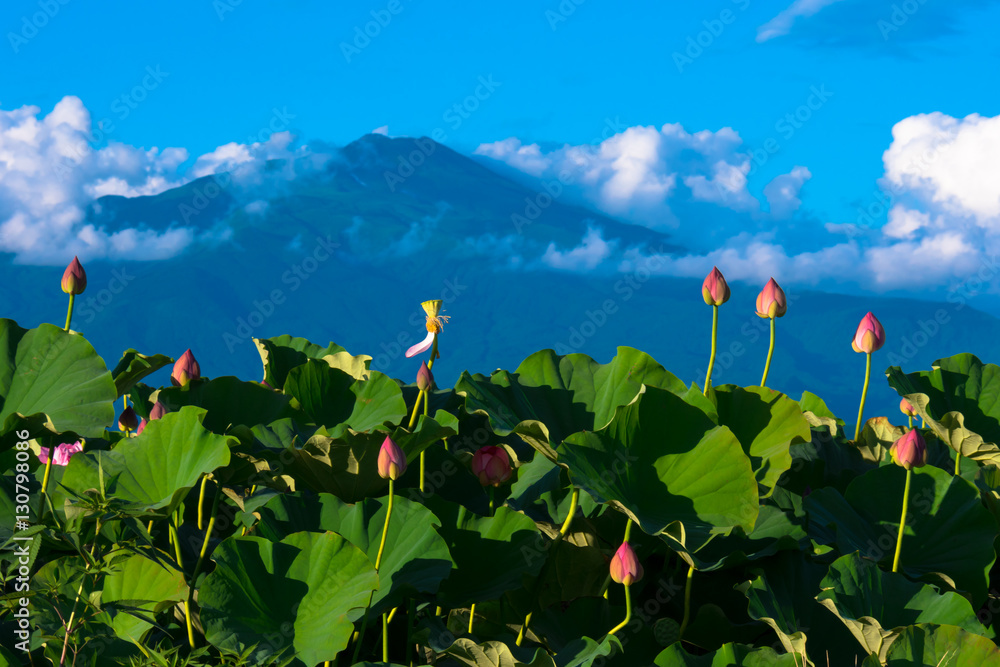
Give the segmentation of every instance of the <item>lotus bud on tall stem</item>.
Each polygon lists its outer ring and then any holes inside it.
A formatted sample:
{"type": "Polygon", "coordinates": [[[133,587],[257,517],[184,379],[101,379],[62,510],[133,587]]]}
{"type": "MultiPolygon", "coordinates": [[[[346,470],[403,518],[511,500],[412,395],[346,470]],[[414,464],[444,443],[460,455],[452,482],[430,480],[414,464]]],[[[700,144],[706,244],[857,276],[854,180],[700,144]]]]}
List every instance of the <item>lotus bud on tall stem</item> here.
{"type": "Polygon", "coordinates": [[[909,424],[908,423],[909,429],[913,430],[913,417],[918,414],[912,404],[904,398],[902,398],[899,407],[902,413],[908,416],[909,424]]]}
{"type": "Polygon", "coordinates": [[[69,303],[64,331],[68,332],[70,328],[75,296],[81,294],[85,291],[87,284],[86,272],[75,255],[74,258],[66,268],[63,275],[61,285],[62,290],[69,295],[69,303]]]}
{"type": "Polygon", "coordinates": [[[717,344],[718,318],[718,307],[730,299],[730,289],[723,275],[716,266],[712,270],[703,282],[702,291],[705,304],[713,306],[713,317],[710,358],[705,380],[704,392],[706,396],[710,387],[712,371],[713,371],[717,344]]]}
{"type": "Polygon", "coordinates": [[[852,340],[852,348],[857,352],[866,354],[866,371],[854,439],[858,441],[863,425],[863,412],[870,380],[871,370],[871,354],[881,348],[885,342],[885,332],[882,326],[872,313],[868,312],[862,319],[852,340]]]}
{"type": "Polygon", "coordinates": [[[787,302],[785,294],[772,277],[758,296],[756,302],[756,314],[760,317],[770,319],[770,343],[763,374],[760,385],[765,387],[773,354],[775,343],[775,320],[785,314],[787,310],[787,302]]]}
{"type": "Polygon", "coordinates": [[[630,594],[630,586],[641,579],[643,575],[643,569],[632,547],[626,539],[619,548],[612,559],[610,566],[611,578],[617,583],[625,585],[626,613],[625,619],[608,633],[609,637],[627,626],[631,619],[632,612],[630,594]]]}
{"type": "Polygon", "coordinates": [[[925,441],[917,430],[910,430],[894,442],[890,449],[890,452],[893,462],[906,470],[906,477],[902,505],[902,510],[892,568],[892,572],[898,572],[900,559],[903,536],[905,531],[912,472],[913,467],[921,467],[925,465],[927,460],[927,453],[925,441]]]}

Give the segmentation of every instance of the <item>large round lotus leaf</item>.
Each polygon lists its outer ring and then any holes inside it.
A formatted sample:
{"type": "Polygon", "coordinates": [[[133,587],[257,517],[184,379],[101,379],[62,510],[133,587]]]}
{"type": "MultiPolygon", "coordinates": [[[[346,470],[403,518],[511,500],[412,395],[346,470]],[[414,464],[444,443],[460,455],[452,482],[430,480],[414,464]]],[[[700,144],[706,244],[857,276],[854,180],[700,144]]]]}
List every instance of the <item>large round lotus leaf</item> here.
{"type": "Polygon", "coordinates": [[[485,517],[469,511],[464,507],[432,498],[428,500],[442,524],[441,532],[455,561],[455,567],[442,585],[438,599],[442,605],[454,608],[501,597],[505,591],[521,587],[525,576],[538,574],[545,559],[524,557],[540,550],[547,543],[533,520],[504,506],[496,508],[495,516],[485,517]]]}
{"type": "Polygon", "coordinates": [[[464,667],[556,667],[556,662],[542,649],[530,649],[526,647],[511,647],[503,642],[492,640],[479,644],[469,638],[460,638],[444,649],[444,653],[453,659],[455,663],[464,667]]]}
{"type": "Polygon", "coordinates": [[[500,435],[515,433],[550,459],[556,460],[555,446],[574,432],[601,429],[611,421],[617,407],[628,404],[639,392],[643,384],[690,397],[711,414],[715,407],[698,392],[691,389],[644,352],[623,346],[608,364],[600,364],[585,354],[577,353],[561,356],[550,349],[540,351],[525,359],[513,373],[498,371],[488,378],[480,374],[463,373],[455,385],[455,392],[464,395],[465,409],[470,412],[481,412],[489,417],[493,430],[500,435]]]}
{"type": "Polygon", "coordinates": [[[135,554],[112,566],[112,572],[104,577],[101,604],[103,612],[113,614],[112,626],[119,637],[131,641],[139,641],[144,633],[154,626],[150,621],[157,614],[173,606],[177,602],[187,598],[188,588],[182,573],[166,565],[166,556],[159,563],[142,554],[135,554]]]}
{"type": "Polygon", "coordinates": [[[225,376],[209,380],[196,380],[182,387],[167,387],[160,390],[156,398],[169,411],[175,411],[184,406],[197,406],[206,409],[205,427],[217,433],[227,433],[234,425],[244,425],[250,427],[257,424],[266,423],[292,415],[289,397],[268,389],[255,382],[244,381],[232,376],[225,376]]]}
{"type": "MultiPolygon", "coordinates": [[[[396,495],[379,572],[381,585],[372,602],[372,617],[403,603],[405,596],[426,593],[434,594],[452,569],[453,561],[445,540],[437,532],[441,521],[423,505],[396,495]]],[[[315,499],[286,495],[277,496],[260,509],[259,533],[275,541],[290,533],[302,530],[329,530],[340,534],[368,555],[373,567],[377,557],[385,522],[387,498],[370,498],[355,504],[348,504],[329,494],[320,494],[315,499]]]]}
{"type": "Polygon", "coordinates": [[[757,485],[749,460],[736,436],[726,426],[717,426],[703,410],[669,391],[649,387],[632,403],[618,408],[612,421],[600,431],[572,434],[559,447],[560,462],[568,467],[572,481],[592,495],[597,502],[608,503],[626,513],[646,534],[655,535],[671,526],[670,535],[678,535],[676,521],[683,526],[681,543],[695,550],[692,544],[704,542],[709,535],[728,533],[733,526],[740,526],[747,534],[753,530],[759,507],[757,485]]]}
{"type": "Polygon", "coordinates": [[[748,561],[769,557],[782,550],[798,550],[807,539],[807,535],[801,523],[792,513],[771,505],[761,505],[753,531],[749,535],[743,534],[741,530],[734,530],[732,534],[715,538],[697,552],[687,554],[699,571],[709,571],[735,566],[748,561]]]}
{"type": "Polygon", "coordinates": [[[212,557],[217,566],[206,578],[199,591],[198,602],[206,639],[219,648],[242,651],[256,644],[250,664],[263,665],[279,655],[286,657],[296,653],[294,665],[311,667],[326,660],[333,660],[347,645],[354,628],[353,624],[363,613],[371,592],[378,588],[379,578],[367,556],[351,543],[335,533],[298,532],[285,536],[279,543],[258,537],[230,537],[217,546],[212,557]]]}
{"type": "MultiPolygon", "coordinates": [[[[229,463],[230,457],[229,443],[236,439],[215,434],[205,429],[202,422],[206,415],[205,409],[188,406],[148,423],[141,435],[123,440],[112,451],[86,451],[73,455],[62,479],[62,485],[79,495],[88,489],[100,489],[102,484],[99,466],[103,466],[103,480],[108,496],[137,510],[167,508],[167,512],[172,511],[201,476],[229,463]]],[[[51,489],[53,504],[60,508],[68,495],[64,489],[51,489]]]]}
{"type": "Polygon", "coordinates": [[[1000,667],[1000,651],[991,640],[950,625],[937,625],[928,623],[911,626],[904,629],[896,641],[890,646],[887,656],[886,667],[942,667],[946,666],[965,667],[1000,667]]]}
{"type": "Polygon", "coordinates": [[[728,384],[713,388],[712,399],[718,409],[718,423],[729,427],[739,440],[745,452],[749,457],[763,497],[771,491],[783,473],[791,467],[792,459],[789,447],[811,441],[811,428],[798,404],[780,392],[764,387],[751,387],[743,388],[728,384]]]}
{"type": "Polygon", "coordinates": [[[71,431],[86,437],[99,437],[114,418],[113,402],[117,395],[113,379],[105,364],[88,341],[80,335],[68,333],[51,324],[42,324],[36,329],[26,330],[18,326],[13,320],[0,318],[0,434],[16,429],[20,418],[43,413],[47,418],[49,427],[56,432],[71,431]]]}
{"type": "Polygon", "coordinates": [[[884,661],[888,648],[906,626],[919,623],[935,623],[959,626],[968,631],[983,635],[988,634],[967,599],[954,592],[939,593],[930,585],[912,582],[901,574],[882,571],[874,561],[862,559],[858,551],[835,560],[820,585],[822,591],[816,599],[840,618],[868,653],[877,653],[884,661]]]}
{"type": "Polygon", "coordinates": [[[118,399],[128,393],[139,381],[163,367],[174,362],[172,358],[161,354],[147,355],[142,354],[131,348],[124,352],[121,359],[113,370],[112,374],[116,388],[118,399]]]}
{"type": "Polygon", "coordinates": [[[387,423],[398,424],[406,415],[406,406],[399,385],[386,375],[375,371],[371,372],[367,380],[358,380],[342,370],[330,367],[325,361],[311,360],[289,371],[283,391],[295,398],[303,410],[313,422],[330,427],[343,424],[356,431],[368,431],[387,423]]]}
{"type": "MultiPolygon", "coordinates": [[[[908,514],[903,538],[900,565],[901,571],[914,578],[924,578],[932,583],[942,583],[941,574],[951,580],[958,590],[968,593],[976,606],[982,604],[986,598],[989,572],[995,559],[994,544],[997,527],[992,515],[983,507],[978,490],[969,481],[932,466],[913,469],[908,514]]],[[[822,541],[835,541],[842,554],[858,550],[864,557],[873,559],[891,569],[899,523],[906,471],[897,466],[887,465],[870,471],[854,480],[848,487],[843,497],[833,489],[821,489],[806,497],[805,505],[810,524],[809,532],[822,541]]]]}
{"type": "Polygon", "coordinates": [[[267,339],[253,339],[261,357],[264,369],[264,380],[273,388],[283,388],[288,372],[293,368],[301,365],[309,359],[322,359],[326,356],[346,352],[345,348],[332,342],[326,347],[322,347],[309,341],[304,338],[291,336],[287,334],[267,339]]]}
{"type": "Polygon", "coordinates": [[[801,667],[804,661],[801,655],[789,653],[779,654],[770,648],[758,648],[732,643],[726,644],[713,653],[696,656],[689,654],[678,642],[663,650],[656,658],[654,665],[658,667],[769,667],[801,667]]]}

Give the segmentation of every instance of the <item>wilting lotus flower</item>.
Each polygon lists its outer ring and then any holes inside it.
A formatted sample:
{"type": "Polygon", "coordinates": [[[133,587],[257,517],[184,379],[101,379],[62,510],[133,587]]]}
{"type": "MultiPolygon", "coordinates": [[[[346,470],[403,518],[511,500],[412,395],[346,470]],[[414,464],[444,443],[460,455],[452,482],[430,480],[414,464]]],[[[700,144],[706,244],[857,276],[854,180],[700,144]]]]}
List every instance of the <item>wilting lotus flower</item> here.
{"type": "Polygon", "coordinates": [[[643,575],[643,569],[637,558],[635,553],[630,544],[626,541],[619,547],[611,561],[610,568],[610,573],[613,580],[617,583],[627,586],[639,581],[643,575]]]}
{"type": "Polygon", "coordinates": [[[424,340],[408,349],[405,354],[405,357],[410,358],[431,348],[437,335],[442,331],[444,325],[451,316],[439,316],[442,304],[442,300],[430,300],[422,303],[421,305],[426,314],[426,328],[428,333],[424,340]]]}
{"type": "Polygon", "coordinates": [[[899,408],[902,413],[910,417],[917,416],[917,412],[910,402],[903,398],[900,402],[899,408]]]}
{"type": "Polygon", "coordinates": [[[503,447],[495,446],[483,446],[474,454],[471,465],[472,471],[477,477],[483,486],[498,486],[511,478],[512,470],[508,454],[503,447]]]}
{"type": "Polygon", "coordinates": [[[915,467],[922,467],[926,464],[927,458],[926,444],[924,440],[916,429],[912,429],[894,442],[890,449],[890,453],[894,462],[908,471],[915,467]]]}
{"type": "Polygon", "coordinates": [[[417,386],[420,391],[428,391],[434,386],[434,378],[431,371],[427,365],[426,361],[422,361],[421,366],[417,374],[416,381],[417,386]]]}
{"type": "Polygon", "coordinates": [[[76,256],[74,258],[66,268],[63,275],[61,285],[63,292],[72,295],[78,295],[83,293],[87,285],[87,277],[84,269],[76,256]]]}
{"type": "Polygon", "coordinates": [[[756,313],[759,317],[766,318],[782,317],[786,313],[787,307],[785,294],[780,287],[772,277],[759,294],[756,300],[756,313]]]}
{"type": "MultiPolygon", "coordinates": [[[[149,421],[160,419],[167,411],[163,404],[158,401],[156,401],[150,411],[149,421]]],[[[147,419],[142,419],[136,431],[137,435],[142,433],[147,423],[147,419]]]]}
{"type": "Polygon", "coordinates": [[[723,275],[714,265],[712,270],[706,277],[703,283],[702,290],[704,300],[706,304],[718,306],[726,302],[730,297],[730,289],[723,275]]]}
{"type": "MultiPolygon", "coordinates": [[[[58,445],[52,458],[52,464],[60,466],[67,466],[73,454],[83,450],[81,440],[74,443],[65,443],[58,445]]],[[[50,448],[46,447],[40,447],[39,460],[43,463],[49,463],[50,448]]]]}
{"type": "Polygon", "coordinates": [[[405,455],[399,446],[387,435],[381,447],[378,459],[378,473],[382,478],[394,480],[399,479],[405,472],[407,464],[405,455]]]}
{"type": "Polygon", "coordinates": [[[138,418],[132,406],[127,406],[122,412],[118,421],[119,428],[123,431],[135,431],[139,424],[138,418]]]}
{"type": "Polygon", "coordinates": [[[200,378],[200,367],[191,350],[187,349],[183,355],[175,362],[171,376],[171,381],[174,386],[184,386],[192,380],[200,378]]]}
{"type": "Polygon", "coordinates": [[[869,311],[861,321],[852,342],[853,351],[859,352],[872,353],[880,349],[885,344],[885,333],[883,327],[874,315],[869,311]]]}

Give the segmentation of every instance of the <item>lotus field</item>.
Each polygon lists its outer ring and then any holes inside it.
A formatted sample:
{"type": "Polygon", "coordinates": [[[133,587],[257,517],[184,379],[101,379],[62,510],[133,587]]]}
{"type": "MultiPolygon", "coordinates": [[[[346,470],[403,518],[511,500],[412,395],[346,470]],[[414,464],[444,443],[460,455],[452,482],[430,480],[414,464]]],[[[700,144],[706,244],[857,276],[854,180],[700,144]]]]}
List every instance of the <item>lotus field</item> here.
{"type": "Polygon", "coordinates": [[[0,486],[3,604],[0,614],[0,662],[12,665],[337,665],[424,665],[483,667],[657,667],[749,665],[1000,665],[995,628],[1000,599],[994,567],[1000,522],[1000,368],[966,353],[938,360],[930,370],[892,367],[872,373],[887,335],[874,314],[829,325],[843,328],[845,381],[858,382],[858,415],[836,416],[811,392],[792,398],[766,383],[787,298],[773,278],[760,292],[755,312],[770,321],[771,341],[759,387],[712,383],[718,319],[752,304],[727,305],[731,290],[717,268],[704,281],[705,320],[687,325],[705,331],[706,378],[679,378],[643,351],[622,346],[610,361],[541,349],[512,370],[434,377],[434,361],[448,354],[448,320],[439,301],[425,301],[427,338],[407,351],[413,375],[400,381],[370,368],[371,356],[286,335],[255,341],[263,364],[261,381],[208,376],[213,363],[189,349],[175,357],[130,349],[111,367],[72,326],[73,298],[86,290],[86,273],[75,257],[62,278],[69,303],[65,327],[45,323],[30,329],[0,318],[0,486]],[[871,388],[899,393],[900,413],[866,416],[864,403],[871,388]],[[163,368],[164,387],[143,382],[163,368]]]}

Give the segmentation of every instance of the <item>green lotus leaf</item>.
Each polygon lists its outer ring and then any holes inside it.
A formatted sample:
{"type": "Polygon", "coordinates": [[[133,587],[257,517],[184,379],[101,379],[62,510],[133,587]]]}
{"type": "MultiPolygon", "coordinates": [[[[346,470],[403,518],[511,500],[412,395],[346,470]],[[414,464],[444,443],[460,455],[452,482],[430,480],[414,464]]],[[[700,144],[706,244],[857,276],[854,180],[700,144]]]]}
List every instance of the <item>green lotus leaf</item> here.
{"type": "MultiPolygon", "coordinates": [[[[426,593],[435,593],[441,583],[451,572],[453,561],[446,542],[437,531],[442,523],[430,510],[418,503],[397,495],[394,499],[394,506],[379,571],[380,587],[372,602],[371,618],[403,603],[405,596],[426,593]]],[[[387,498],[369,498],[355,504],[347,504],[334,496],[321,493],[314,499],[281,494],[260,508],[259,534],[274,540],[282,539],[287,534],[302,530],[326,530],[336,532],[367,554],[372,564],[376,562],[385,521],[387,498]]]]}
{"type": "Polygon", "coordinates": [[[657,655],[654,665],[658,667],[732,667],[736,666],[747,667],[802,667],[805,663],[802,655],[789,653],[779,654],[770,648],[758,648],[732,643],[726,644],[713,653],[696,656],[689,654],[678,641],[657,655]]]}
{"type": "Polygon", "coordinates": [[[726,534],[737,525],[747,533],[753,530],[759,507],[757,484],[750,462],[737,438],[728,427],[716,425],[707,412],[667,390],[646,387],[633,403],[618,408],[611,422],[601,430],[572,434],[558,447],[560,462],[568,467],[573,483],[587,491],[597,502],[609,504],[628,515],[646,533],[676,535],[681,525],[681,546],[691,553],[714,534],[726,534]]]}
{"type": "Polygon", "coordinates": [[[309,359],[322,359],[328,355],[332,356],[346,351],[346,349],[332,342],[325,348],[312,343],[304,338],[283,335],[267,339],[253,339],[260,355],[264,369],[264,379],[272,388],[280,388],[284,386],[288,372],[293,368],[301,365],[309,359]]]}
{"type": "Polygon", "coordinates": [[[457,663],[466,667],[556,667],[556,663],[552,659],[542,648],[531,651],[524,649],[512,649],[502,642],[493,640],[480,644],[466,638],[460,638],[443,651],[457,663]],[[511,650],[516,650],[524,656],[523,660],[515,657],[511,650]]]}
{"type": "Polygon", "coordinates": [[[638,394],[643,384],[686,396],[712,415],[715,407],[697,391],[688,387],[644,352],[623,345],[608,364],[600,364],[588,356],[578,353],[560,356],[550,349],[539,351],[524,360],[514,372],[497,371],[489,378],[464,372],[455,385],[454,391],[464,398],[466,412],[486,414],[495,433],[501,435],[515,433],[548,458],[557,462],[556,446],[573,432],[599,430],[609,423],[618,407],[630,403],[638,394]]]}
{"type": "Polygon", "coordinates": [[[905,628],[890,647],[886,659],[886,667],[933,667],[958,666],[995,667],[1000,666],[1000,651],[991,640],[954,626],[923,623],[905,628]]]}
{"type": "Polygon", "coordinates": [[[742,530],[734,530],[730,535],[717,537],[709,542],[697,552],[687,554],[699,571],[710,571],[732,567],[746,562],[768,557],[782,550],[796,550],[801,548],[808,536],[798,519],[789,512],[773,505],[761,505],[753,530],[749,535],[743,534],[742,530]]]}
{"type": "Polygon", "coordinates": [[[174,363],[174,359],[160,354],[144,355],[131,348],[124,352],[121,359],[111,373],[116,387],[117,399],[128,393],[139,381],[169,364],[174,363]]]}
{"type": "Polygon", "coordinates": [[[861,454],[863,459],[871,463],[880,464],[888,458],[890,448],[894,442],[904,435],[906,428],[895,426],[890,423],[887,417],[880,416],[868,419],[865,423],[858,442],[851,442],[852,446],[856,447],[861,454]]]}
{"type": "Polygon", "coordinates": [[[330,427],[343,424],[356,431],[368,431],[387,423],[398,424],[408,413],[399,385],[386,375],[372,370],[367,380],[358,380],[342,370],[330,367],[326,362],[311,359],[289,371],[283,390],[297,400],[303,410],[313,422],[330,427]]]}
{"type": "Polygon", "coordinates": [[[188,586],[182,573],[164,564],[153,560],[141,554],[134,554],[122,562],[115,565],[112,572],[104,577],[101,604],[104,612],[113,613],[112,626],[119,637],[125,640],[138,642],[153,625],[149,619],[188,597],[188,586]]]}
{"type": "MultiPolygon", "coordinates": [[[[510,494],[505,503],[512,508],[525,513],[538,521],[547,521],[554,524],[561,524],[569,511],[572,498],[572,490],[566,469],[543,456],[535,456],[532,460],[519,466],[517,470],[517,478],[510,488],[510,494]]],[[[589,494],[579,494],[578,505],[582,516],[590,516],[597,505],[589,494]]]]}
{"type": "Polygon", "coordinates": [[[780,392],[764,387],[751,387],[743,388],[728,384],[712,388],[711,397],[718,409],[718,424],[727,426],[738,439],[750,460],[763,497],[768,496],[783,473],[791,467],[792,459],[790,447],[812,440],[810,424],[803,416],[799,405],[780,392]]]}
{"type": "MultiPolygon", "coordinates": [[[[906,527],[903,538],[900,565],[901,571],[914,578],[924,578],[935,584],[951,582],[959,591],[967,593],[975,605],[981,605],[986,598],[989,571],[995,559],[993,544],[998,527],[989,511],[982,505],[979,492],[971,482],[935,467],[926,466],[913,469],[906,527]]],[[[810,533],[827,543],[835,542],[842,554],[856,551],[890,568],[895,550],[906,471],[896,465],[887,465],[870,471],[851,482],[843,496],[833,489],[821,489],[806,497],[805,504],[810,524],[810,533]]]]}
{"type": "MultiPolygon", "coordinates": [[[[61,485],[80,495],[88,489],[101,489],[101,474],[99,468],[103,466],[103,481],[109,496],[138,510],[153,510],[164,508],[167,513],[172,512],[202,475],[228,464],[230,459],[229,444],[236,439],[215,434],[205,429],[201,422],[207,417],[204,409],[188,406],[148,423],[141,435],[123,440],[111,451],[85,451],[74,455],[65,470],[61,485]]],[[[52,500],[55,507],[61,507],[69,495],[65,489],[52,489],[52,500]]]]}
{"type": "Polygon", "coordinates": [[[820,584],[822,591],[816,599],[840,618],[868,653],[875,653],[884,661],[891,645],[906,626],[921,623],[934,623],[958,626],[980,635],[992,635],[982,626],[968,600],[954,592],[939,593],[930,585],[912,582],[901,574],[882,571],[875,562],[861,558],[858,551],[836,559],[820,584]]]}
{"type": "Polygon", "coordinates": [[[197,406],[206,409],[205,427],[214,432],[224,434],[237,425],[251,426],[261,423],[267,423],[293,414],[289,397],[268,389],[255,382],[244,381],[231,375],[207,380],[201,379],[189,383],[183,387],[164,387],[157,395],[157,400],[169,411],[175,411],[184,406],[197,406]]]}
{"type": "Polygon", "coordinates": [[[51,324],[41,324],[38,328],[27,330],[20,327],[13,320],[0,318],[0,434],[6,434],[17,429],[19,422],[34,415],[45,414],[46,426],[55,433],[72,432],[87,437],[100,437],[115,417],[113,402],[117,395],[114,381],[104,362],[85,338],[77,334],[70,334],[51,324]]]}
{"type": "Polygon", "coordinates": [[[311,666],[334,658],[346,648],[356,621],[363,613],[371,592],[379,587],[379,577],[366,554],[341,536],[331,532],[295,532],[276,542],[259,537],[229,537],[216,547],[212,556],[216,568],[205,578],[198,595],[201,619],[207,641],[223,650],[243,651],[256,644],[249,664],[264,665],[278,656],[296,655],[295,666],[311,666]]]}

